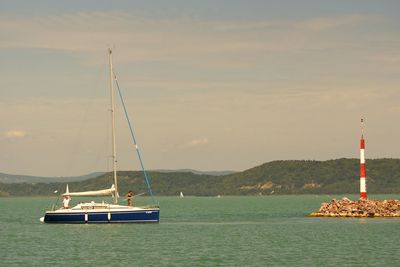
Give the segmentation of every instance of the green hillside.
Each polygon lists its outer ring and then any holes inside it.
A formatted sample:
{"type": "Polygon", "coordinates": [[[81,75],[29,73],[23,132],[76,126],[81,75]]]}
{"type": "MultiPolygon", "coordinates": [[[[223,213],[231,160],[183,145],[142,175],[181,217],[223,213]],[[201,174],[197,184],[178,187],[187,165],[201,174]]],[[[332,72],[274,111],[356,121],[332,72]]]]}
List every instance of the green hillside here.
{"type": "MultiPolygon", "coordinates": [[[[325,161],[275,161],[264,164],[245,171],[222,176],[205,175],[195,174],[191,172],[149,172],[153,190],[156,195],[177,195],[181,190],[186,195],[204,196],[227,195],[287,194],[334,194],[359,193],[359,159],[337,159],[325,161]]],[[[368,192],[373,194],[390,193],[400,193],[400,159],[374,159],[367,161],[367,182],[368,192]]],[[[66,183],[41,183],[31,184],[27,183],[11,184],[0,183],[0,196],[38,196],[52,195],[54,190],[64,191],[66,183]]],[[[133,171],[120,171],[119,176],[119,190],[122,195],[130,189],[137,193],[146,191],[144,180],[141,172],[133,171]]],[[[69,183],[70,191],[80,191],[109,188],[112,180],[110,172],[95,178],[69,183]]]]}

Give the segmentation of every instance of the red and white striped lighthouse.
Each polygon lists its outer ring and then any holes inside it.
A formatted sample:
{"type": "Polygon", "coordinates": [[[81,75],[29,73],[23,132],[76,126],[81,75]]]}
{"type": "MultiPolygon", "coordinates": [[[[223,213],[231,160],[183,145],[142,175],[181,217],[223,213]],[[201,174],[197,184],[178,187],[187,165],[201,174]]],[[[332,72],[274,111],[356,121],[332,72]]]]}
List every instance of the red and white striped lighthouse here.
{"type": "Polygon", "coordinates": [[[367,199],[366,179],[366,173],[365,154],[365,141],[363,135],[363,119],[361,119],[361,129],[362,133],[360,141],[360,199],[363,200],[367,199]]]}

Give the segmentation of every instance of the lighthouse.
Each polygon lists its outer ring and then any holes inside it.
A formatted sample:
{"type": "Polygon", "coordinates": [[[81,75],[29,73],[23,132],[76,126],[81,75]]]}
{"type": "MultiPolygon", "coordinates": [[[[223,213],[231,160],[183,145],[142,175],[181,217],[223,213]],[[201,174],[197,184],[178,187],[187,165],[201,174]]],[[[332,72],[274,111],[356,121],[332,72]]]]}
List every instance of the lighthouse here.
{"type": "Polygon", "coordinates": [[[364,131],[363,126],[363,119],[361,119],[361,130],[360,149],[360,199],[362,200],[366,200],[367,198],[366,179],[366,173],[365,154],[365,142],[363,134],[364,131]]]}

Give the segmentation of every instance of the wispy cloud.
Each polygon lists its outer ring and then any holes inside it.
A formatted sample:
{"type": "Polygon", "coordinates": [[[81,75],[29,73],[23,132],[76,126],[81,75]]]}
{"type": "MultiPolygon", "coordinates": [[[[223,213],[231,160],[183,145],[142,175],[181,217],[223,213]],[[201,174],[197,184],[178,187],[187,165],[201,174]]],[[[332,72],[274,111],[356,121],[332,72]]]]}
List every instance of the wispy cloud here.
{"type": "Polygon", "coordinates": [[[375,16],[362,15],[358,14],[352,15],[346,15],[327,17],[322,17],[310,18],[305,20],[298,23],[298,27],[305,29],[316,31],[326,31],[334,29],[360,25],[368,23],[375,22],[382,18],[375,16]]]}
{"type": "Polygon", "coordinates": [[[400,54],[394,54],[390,55],[389,54],[385,55],[378,55],[369,57],[370,60],[381,63],[392,64],[400,64],[400,54]]]}
{"type": "Polygon", "coordinates": [[[372,21],[376,21],[376,17],[363,15],[349,15],[326,17],[307,18],[303,20],[276,20],[246,21],[240,22],[233,20],[202,20],[189,17],[181,17],[166,19],[149,18],[145,16],[133,15],[126,12],[113,12],[109,13],[97,12],[81,12],[61,15],[22,17],[7,15],[0,17],[0,33],[7,37],[1,42],[0,47],[7,48],[33,48],[54,49],[86,53],[104,50],[107,45],[111,45],[110,40],[118,43],[118,49],[124,50],[124,56],[121,60],[131,61],[136,60],[176,60],[195,59],[199,61],[212,63],[221,59],[223,54],[255,54],[268,51],[284,51],[300,49],[309,46],[311,42],[315,45],[334,45],[334,42],[319,42],[310,37],[323,31],[328,32],[335,29],[353,26],[361,26],[372,21]]]}
{"type": "Polygon", "coordinates": [[[26,132],[22,130],[18,130],[14,129],[12,130],[7,131],[4,133],[4,137],[8,139],[21,139],[25,137],[26,137],[26,132]]]}
{"type": "Polygon", "coordinates": [[[196,138],[179,144],[169,145],[169,148],[166,149],[166,151],[177,150],[185,150],[202,147],[208,145],[209,143],[209,139],[205,137],[200,137],[202,138],[196,138]]]}
{"type": "Polygon", "coordinates": [[[200,138],[198,139],[194,139],[189,141],[186,145],[187,146],[200,146],[208,144],[209,142],[207,138],[200,138]]]}

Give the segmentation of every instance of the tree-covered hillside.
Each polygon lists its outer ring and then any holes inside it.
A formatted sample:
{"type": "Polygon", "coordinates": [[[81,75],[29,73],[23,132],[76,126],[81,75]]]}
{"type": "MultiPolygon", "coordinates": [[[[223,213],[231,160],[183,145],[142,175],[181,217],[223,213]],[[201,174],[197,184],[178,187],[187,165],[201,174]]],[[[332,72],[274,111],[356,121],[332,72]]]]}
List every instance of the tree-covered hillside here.
{"type": "MultiPolygon", "coordinates": [[[[275,161],[264,164],[245,171],[222,176],[201,175],[190,172],[149,172],[153,191],[157,195],[178,195],[181,190],[186,195],[204,196],[227,195],[287,194],[332,194],[359,193],[359,159],[339,159],[325,161],[275,161]]],[[[374,159],[367,161],[367,182],[368,192],[373,194],[384,193],[400,193],[400,159],[374,159]]],[[[40,183],[33,184],[29,183],[5,184],[0,184],[0,196],[27,196],[52,195],[55,190],[64,192],[66,183],[52,183],[48,184],[40,183]]],[[[128,190],[132,190],[136,193],[147,191],[142,172],[132,171],[120,171],[119,176],[119,194],[125,194],[128,190]]],[[[82,181],[69,183],[70,191],[82,191],[109,188],[112,182],[111,172],[98,177],[82,181]]]]}

